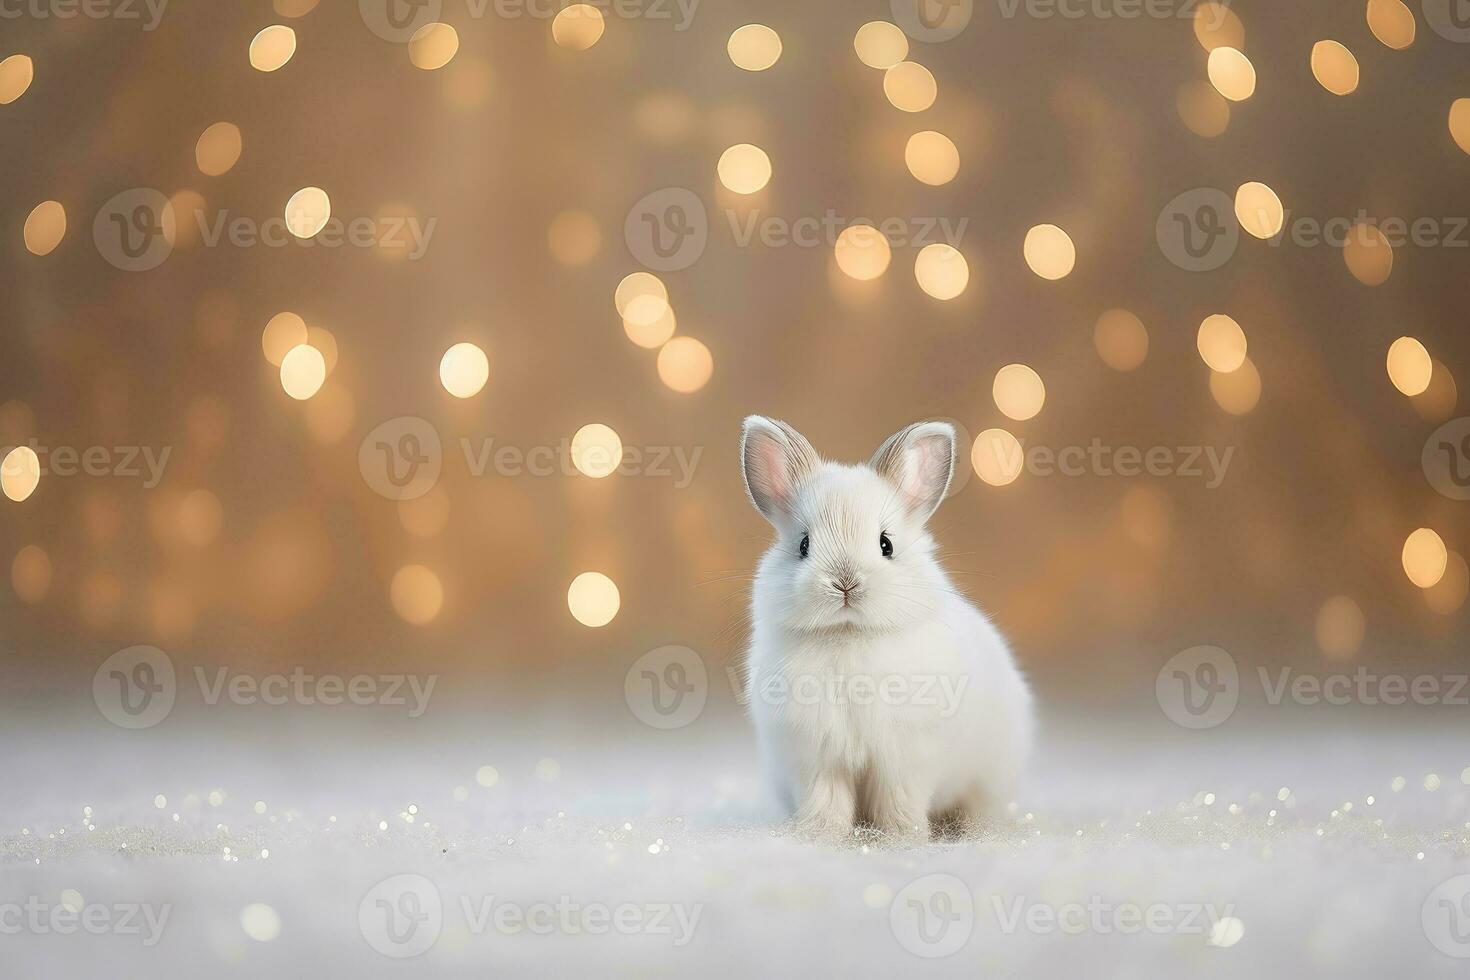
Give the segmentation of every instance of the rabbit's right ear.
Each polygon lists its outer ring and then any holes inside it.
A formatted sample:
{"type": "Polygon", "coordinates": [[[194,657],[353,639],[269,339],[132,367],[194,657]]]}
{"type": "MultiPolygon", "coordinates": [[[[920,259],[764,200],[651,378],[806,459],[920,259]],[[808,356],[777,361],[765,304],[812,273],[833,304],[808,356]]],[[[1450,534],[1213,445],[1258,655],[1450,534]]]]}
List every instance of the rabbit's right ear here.
{"type": "Polygon", "coordinates": [[[787,423],[759,416],[751,416],[744,419],[741,451],[744,479],[749,496],[760,513],[772,522],[791,513],[796,491],[801,482],[815,470],[820,461],[813,447],[803,436],[787,423]]]}

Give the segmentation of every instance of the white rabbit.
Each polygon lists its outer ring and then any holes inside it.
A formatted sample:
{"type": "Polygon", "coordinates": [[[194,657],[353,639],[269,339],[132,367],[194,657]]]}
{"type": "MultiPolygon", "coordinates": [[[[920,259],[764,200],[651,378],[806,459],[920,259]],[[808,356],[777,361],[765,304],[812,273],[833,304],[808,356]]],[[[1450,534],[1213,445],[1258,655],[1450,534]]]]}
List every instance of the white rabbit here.
{"type": "Polygon", "coordinates": [[[823,462],[803,436],[785,422],[752,415],[743,423],[742,456],[746,487],[755,506],[775,527],[778,538],[760,562],[755,578],[746,693],[764,766],[775,790],[801,832],[825,837],[850,836],[856,824],[902,839],[928,839],[932,819],[964,819],[994,815],[1011,801],[1032,742],[1033,711],[1030,691],[998,629],[953,587],[937,560],[925,523],[946,495],[955,463],[955,433],[947,422],[920,422],[905,428],[887,440],[866,466],[823,462]]]}

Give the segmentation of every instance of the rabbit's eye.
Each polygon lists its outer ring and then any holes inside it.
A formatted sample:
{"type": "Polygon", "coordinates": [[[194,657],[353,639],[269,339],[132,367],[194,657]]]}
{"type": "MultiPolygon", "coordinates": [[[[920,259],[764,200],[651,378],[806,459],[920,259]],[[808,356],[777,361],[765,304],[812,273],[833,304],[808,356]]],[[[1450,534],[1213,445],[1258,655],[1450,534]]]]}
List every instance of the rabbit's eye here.
{"type": "Polygon", "coordinates": [[[891,540],[886,532],[880,533],[880,550],[883,557],[892,559],[893,555],[893,546],[891,540]]]}
{"type": "Polygon", "coordinates": [[[799,556],[804,559],[808,557],[810,544],[809,541],[809,536],[804,534],[799,545],[799,556]]]}

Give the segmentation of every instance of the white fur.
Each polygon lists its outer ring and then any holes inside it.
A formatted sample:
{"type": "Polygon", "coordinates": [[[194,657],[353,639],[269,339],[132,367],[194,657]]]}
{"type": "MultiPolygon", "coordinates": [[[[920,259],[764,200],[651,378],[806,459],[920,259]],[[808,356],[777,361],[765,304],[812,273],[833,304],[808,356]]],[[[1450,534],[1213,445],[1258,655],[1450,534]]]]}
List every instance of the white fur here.
{"type": "Polygon", "coordinates": [[[954,433],[947,423],[927,422],[908,427],[890,439],[867,466],[822,462],[804,438],[787,424],[752,416],[743,427],[742,458],[751,499],[777,530],[777,539],[761,561],[754,582],[747,693],[762,759],[778,797],[803,831],[824,836],[848,836],[855,825],[866,825],[899,838],[928,838],[931,818],[945,813],[970,819],[994,813],[1011,801],[1032,741],[1033,712],[1030,692],[1002,636],[983,614],[955,589],[937,561],[925,522],[947,490],[954,463],[954,433]],[[882,556],[879,536],[888,533],[894,557],[882,556]],[[803,535],[809,539],[808,558],[798,555],[803,535]]]}

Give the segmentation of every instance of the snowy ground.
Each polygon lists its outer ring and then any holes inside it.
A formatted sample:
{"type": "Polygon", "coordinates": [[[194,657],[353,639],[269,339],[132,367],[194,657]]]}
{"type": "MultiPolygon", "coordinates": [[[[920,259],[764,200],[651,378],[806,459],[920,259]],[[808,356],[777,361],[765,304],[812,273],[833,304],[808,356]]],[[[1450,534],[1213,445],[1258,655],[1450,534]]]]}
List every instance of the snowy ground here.
{"type": "Polygon", "coordinates": [[[11,977],[743,976],[1228,976],[1465,977],[1470,944],[1470,879],[1435,889],[1470,870],[1470,740],[1458,717],[1406,728],[1401,718],[1333,714],[1190,733],[1142,715],[1127,728],[1053,717],[1034,776],[1011,824],[985,835],[911,850],[823,847],[773,834],[760,804],[746,736],[737,719],[722,718],[678,732],[653,732],[625,716],[513,722],[504,714],[369,725],[360,716],[239,712],[220,719],[181,711],[153,730],[124,733],[97,718],[28,711],[0,722],[4,808],[0,816],[0,975],[11,977]],[[482,765],[496,768],[493,786],[476,782],[482,765]]]}

